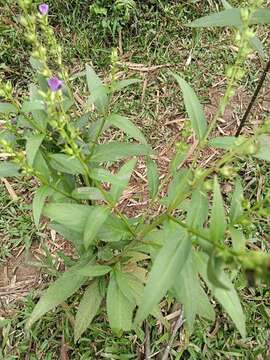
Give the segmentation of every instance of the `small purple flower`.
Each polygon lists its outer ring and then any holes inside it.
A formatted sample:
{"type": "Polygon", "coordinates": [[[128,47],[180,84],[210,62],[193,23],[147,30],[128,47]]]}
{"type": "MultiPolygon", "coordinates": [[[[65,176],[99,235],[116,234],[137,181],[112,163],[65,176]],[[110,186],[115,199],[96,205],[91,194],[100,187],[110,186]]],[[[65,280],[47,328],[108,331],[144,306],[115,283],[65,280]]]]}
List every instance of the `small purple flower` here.
{"type": "Polygon", "coordinates": [[[61,89],[62,85],[62,81],[56,77],[51,77],[47,82],[49,87],[53,93],[54,92],[55,92],[61,89]]]}
{"type": "Polygon", "coordinates": [[[47,15],[49,8],[48,4],[44,3],[43,3],[38,6],[38,7],[40,14],[44,16],[45,15],[47,15]]]}

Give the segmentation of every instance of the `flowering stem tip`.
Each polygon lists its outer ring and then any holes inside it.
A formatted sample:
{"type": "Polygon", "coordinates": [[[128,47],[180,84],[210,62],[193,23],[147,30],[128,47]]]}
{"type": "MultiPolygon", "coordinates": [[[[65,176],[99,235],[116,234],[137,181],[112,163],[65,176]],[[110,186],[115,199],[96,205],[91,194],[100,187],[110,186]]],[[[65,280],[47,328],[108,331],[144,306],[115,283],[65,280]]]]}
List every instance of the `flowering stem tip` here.
{"type": "Polygon", "coordinates": [[[49,8],[48,4],[44,3],[43,3],[39,5],[38,8],[41,15],[47,15],[49,8]]]}

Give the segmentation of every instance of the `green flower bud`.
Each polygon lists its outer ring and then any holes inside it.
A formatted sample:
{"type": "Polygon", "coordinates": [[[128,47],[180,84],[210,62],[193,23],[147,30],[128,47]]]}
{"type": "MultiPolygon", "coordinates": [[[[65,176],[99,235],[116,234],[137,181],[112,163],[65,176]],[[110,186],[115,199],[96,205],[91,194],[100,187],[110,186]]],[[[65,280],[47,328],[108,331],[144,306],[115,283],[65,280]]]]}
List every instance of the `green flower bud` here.
{"type": "Polygon", "coordinates": [[[244,69],[238,68],[236,74],[236,78],[237,80],[241,80],[244,76],[245,74],[245,70],[244,69]]]}
{"type": "Polygon", "coordinates": [[[206,180],[203,185],[204,190],[209,191],[211,191],[213,188],[213,181],[209,180],[206,180]]]}
{"type": "Polygon", "coordinates": [[[27,27],[28,23],[25,17],[22,16],[20,19],[20,23],[25,27],[27,27]]]}
{"type": "Polygon", "coordinates": [[[241,203],[241,204],[244,210],[245,209],[250,209],[250,204],[248,200],[244,199],[243,199],[241,203]]]}
{"type": "Polygon", "coordinates": [[[256,153],[259,149],[259,148],[258,144],[252,143],[251,143],[247,145],[244,150],[245,150],[245,154],[252,155],[256,153]]]}
{"type": "Polygon", "coordinates": [[[36,39],[36,38],[35,34],[31,33],[30,33],[25,36],[27,41],[31,43],[34,43],[36,39]]]}
{"type": "Polygon", "coordinates": [[[241,10],[241,18],[244,23],[248,22],[250,13],[248,8],[244,8],[242,9],[241,10]]]}
{"type": "Polygon", "coordinates": [[[226,165],[220,169],[220,173],[225,177],[227,178],[231,178],[231,177],[235,176],[235,171],[233,167],[231,166],[226,165]]]}
{"type": "Polygon", "coordinates": [[[229,78],[231,78],[233,74],[234,69],[233,66],[228,66],[226,70],[226,76],[229,78]]]}

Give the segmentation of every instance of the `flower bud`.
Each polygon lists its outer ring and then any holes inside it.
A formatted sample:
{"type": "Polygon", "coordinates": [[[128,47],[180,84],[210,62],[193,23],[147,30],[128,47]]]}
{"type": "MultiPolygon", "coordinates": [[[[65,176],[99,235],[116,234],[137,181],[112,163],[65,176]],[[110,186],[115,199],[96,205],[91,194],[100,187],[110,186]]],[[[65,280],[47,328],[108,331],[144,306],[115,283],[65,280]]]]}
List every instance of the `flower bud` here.
{"type": "Polygon", "coordinates": [[[234,168],[231,166],[226,165],[220,169],[220,172],[224,177],[229,178],[233,177],[235,174],[234,168]]]}
{"type": "Polygon", "coordinates": [[[248,9],[246,8],[242,8],[241,11],[241,18],[244,23],[246,23],[249,19],[249,14],[250,14],[248,9]]]}
{"type": "Polygon", "coordinates": [[[23,15],[20,19],[20,23],[25,27],[27,27],[28,23],[25,17],[23,15]]]}

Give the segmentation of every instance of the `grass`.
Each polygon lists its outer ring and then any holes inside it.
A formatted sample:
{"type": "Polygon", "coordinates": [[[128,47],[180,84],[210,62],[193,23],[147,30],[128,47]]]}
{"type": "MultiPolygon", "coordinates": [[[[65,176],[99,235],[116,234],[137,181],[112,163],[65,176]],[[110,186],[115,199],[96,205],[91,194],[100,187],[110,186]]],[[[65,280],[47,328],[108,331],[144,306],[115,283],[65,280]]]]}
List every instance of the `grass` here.
{"type": "MultiPolygon", "coordinates": [[[[129,69],[124,62],[141,63],[146,67],[163,64],[173,64],[172,70],[183,74],[187,80],[197,89],[201,100],[206,105],[209,101],[209,89],[223,79],[224,65],[233,61],[234,50],[227,46],[231,43],[227,30],[194,30],[184,27],[185,23],[217,9],[214,2],[151,0],[137,2],[137,7],[131,11],[127,18],[123,12],[114,10],[110,2],[102,0],[94,1],[98,8],[90,10],[88,2],[80,0],[72,1],[59,0],[50,2],[50,19],[64,49],[65,62],[72,72],[79,72],[85,64],[91,62],[97,70],[106,77],[110,66],[111,49],[116,47],[121,49],[119,71],[120,75],[126,74],[130,77],[141,77],[147,86],[142,100],[142,85],[137,85],[126,91],[124,97],[117,102],[116,110],[131,117],[143,129],[149,140],[155,147],[162,146],[179,132],[179,128],[166,125],[167,121],[184,115],[180,92],[165,68],[157,72],[148,71],[141,73],[129,69]]],[[[36,301],[35,290],[15,306],[11,305],[9,314],[0,319],[0,335],[2,339],[0,349],[0,359],[65,359],[64,355],[66,351],[70,359],[140,359],[139,352],[143,350],[145,337],[144,330],[138,330],[120,337],[114,337],[101,313],[77,344],[74,344],[72,326],[70,320],[74,314],[72,305],[68,310],[59,309],[44,316],[32,329],[28,336],[24,330],[25,323],[36,301]]],[[[212,327],[207,322],[197,321],[194,333],[189,337],[187,330],[182,331],[184,339],[176,338],[171,354],[171,359],[243,359],[258,360],[266,358],[267,345],[269,340],[269,289],[262,286],[255,289],[247,289],[245,277],[241,275],[237,279],[247,317],[247,329],[248,337],[244,342],[229,320],[222,315],[222,311],[218,311],[216,326],[212,327]]],[[[30,70],[27,60],[27,45],[23,39],[23,33],[17,22],[18,11],[13,1],[0,1],[0,14],[3,20],[0,26],[0,67],[4,76],[12,80],[18,89],[25,88],[29,82],[30,70]]],[[[0,254],[1,262],[11,257],[19,246],[24,244],[27,248],[35,240],[40,240],[40,236],[35,229],[30,214],[30,202],[11,201],[3,183],[0,187],[0,200],[1,206],[0,229],[2,240],[0,254]]],[[[159,358],[171,335],[169,331],[157,325],[155,319],[149,319],[150,343],[152,358],[159,358]]],[[[247,168],[246,164],[239,162],[239,170],[247,180],[262,177],[263,181],[262,196],[266,194],[269,184],[269,172],[266,164],[262,162],[254,162],[247,168]]],[[[243,85],[246,92],[250,93],[260,71],[260,62],[251,59],[248,65],[248,80],[243,85]]],[[[269,249],[268,237],[258,240],[258,232],[262,234],[269,232],[269,224],[264,223],[250,233],[257,247],[269,249]]],[[[26,179],[12,184],[15,191],[22,196],[31,197],[31,191],[26,179]]],[[[251,202],[258,193],[259,182],[255,182],[244,192],[251,202]]],[[[82,80],[78,80],[78,87],[83,88],[82,80]]],[[[240,1],[233,1],[234,5],[239,5],[240,1]]],[[[76,297],[70,303],[77,303],[76,297]]]]}

